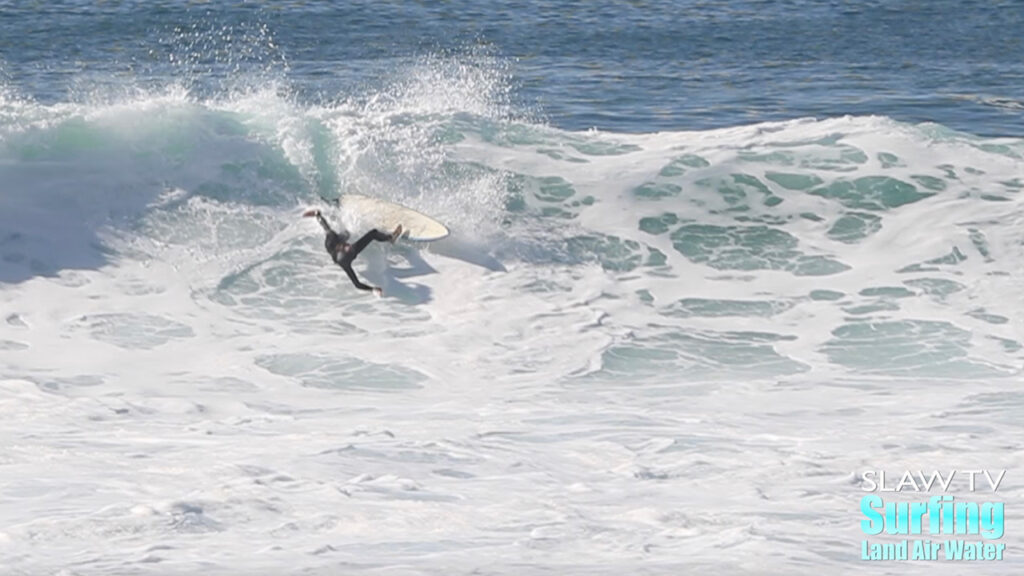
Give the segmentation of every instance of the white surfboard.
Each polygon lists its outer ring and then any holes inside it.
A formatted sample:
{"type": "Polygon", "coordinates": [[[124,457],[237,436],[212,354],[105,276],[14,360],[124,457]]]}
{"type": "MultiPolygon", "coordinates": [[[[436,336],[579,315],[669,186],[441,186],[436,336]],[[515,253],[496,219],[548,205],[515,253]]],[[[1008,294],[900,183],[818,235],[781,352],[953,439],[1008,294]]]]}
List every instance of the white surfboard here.
{"type": "Polygon", "coordinates": [[[449,235],[448,228],[436,220],[424,214],[396,203],[358,194],[344,194],[337,199],[337,203],[343,210],[352,211],[354,216],[360,221],[384,232],[391,232],[400,224],[403,228],[402,238],[410,241],[427,242],[439,240],[449,235]]]}

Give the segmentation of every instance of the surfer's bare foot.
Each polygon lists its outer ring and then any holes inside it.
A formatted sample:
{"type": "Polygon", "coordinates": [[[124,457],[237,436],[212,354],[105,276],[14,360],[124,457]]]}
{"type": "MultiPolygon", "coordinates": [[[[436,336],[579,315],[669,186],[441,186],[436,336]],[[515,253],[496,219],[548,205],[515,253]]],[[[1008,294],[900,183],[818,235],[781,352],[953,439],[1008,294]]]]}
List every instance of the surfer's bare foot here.
{"type": "Polygon", "coordinates": [[[398,225],[392,234],[390,240],[393,245],[401,235],[403,231],[402,225],[398,225]]]}

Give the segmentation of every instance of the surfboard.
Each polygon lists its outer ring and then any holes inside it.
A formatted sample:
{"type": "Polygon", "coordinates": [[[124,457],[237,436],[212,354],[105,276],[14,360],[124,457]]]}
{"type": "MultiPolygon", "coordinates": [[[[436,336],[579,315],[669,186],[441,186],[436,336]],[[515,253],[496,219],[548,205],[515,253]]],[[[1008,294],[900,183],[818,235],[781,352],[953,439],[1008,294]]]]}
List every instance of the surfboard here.
{"type": "Polygon", "coordinates": [[[447,227],[433,218],[410,208],[392,202],[358,194],[344,194],[335,201],[343,210],[352,211],[360,221],[384,232],[390,232],[400,224],[403,228],[402,238],[413,242],[432,242],[446,237],[450,234],[447,227]]]}

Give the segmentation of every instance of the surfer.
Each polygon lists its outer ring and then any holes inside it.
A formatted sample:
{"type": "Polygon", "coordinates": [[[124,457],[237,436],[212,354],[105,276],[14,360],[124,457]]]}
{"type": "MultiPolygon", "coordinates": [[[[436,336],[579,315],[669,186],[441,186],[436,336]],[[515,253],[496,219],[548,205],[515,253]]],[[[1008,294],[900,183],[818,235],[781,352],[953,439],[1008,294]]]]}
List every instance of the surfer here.
{"type": "Polygon", "coordinates": [[[368,291],[372,291],[378,296],[382,296],[382,288],[363,284],[357,277],[352,268],[352,262],[365,247],[372,241],[389,242],[393,244],[401,235],[403,226],[399,225],[390,236],[373,228],[352,245],[348,243],[350,234],[343,229],[341,234],[336,233],[330,226],[318,209],[311,209],[304,212],[303,217],[315,217],[326,233],[325,242],[325,248],[336,264],[342,267],[357,289],[368,291]]]}

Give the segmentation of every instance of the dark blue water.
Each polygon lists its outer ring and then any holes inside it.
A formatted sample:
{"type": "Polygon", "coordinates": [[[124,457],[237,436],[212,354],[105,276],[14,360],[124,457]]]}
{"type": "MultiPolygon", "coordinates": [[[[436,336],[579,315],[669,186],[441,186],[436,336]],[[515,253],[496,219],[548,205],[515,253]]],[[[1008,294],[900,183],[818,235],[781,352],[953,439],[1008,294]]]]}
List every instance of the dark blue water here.
{"type": "Polygon", "coordinates": [[[410,2],[357,0],[349,2],[257,2],[196,4],[183,2],[0,2],[0,78],[9,92],[47,104],[176,83],[186,85],[198,95],[276,80],[298,99],[311,102],[356,97],[388,81],[389,73],[401,62],[429,55],[447,55],[479,66],[483,54],[509,78],[512,109],[527,111],[560,128],[639,132],[702,129],[811,116],[881,115],[909,122],[934,122],[982,136],[1024,136],[1024,3],[1016,1],[909,0],[876,2],[788,0],[573,2],[526,0],[498,3],[478,1],[410,2]]]}

